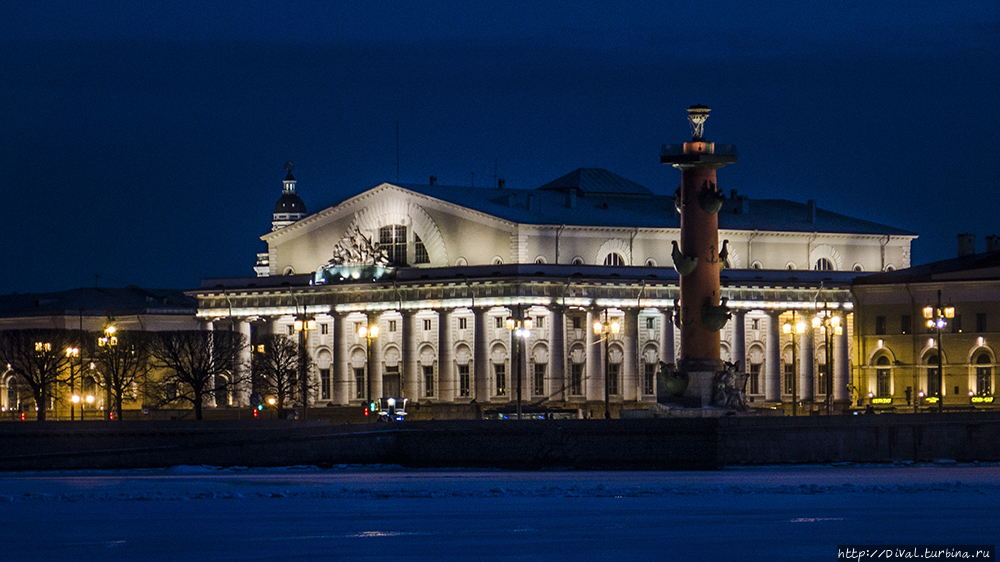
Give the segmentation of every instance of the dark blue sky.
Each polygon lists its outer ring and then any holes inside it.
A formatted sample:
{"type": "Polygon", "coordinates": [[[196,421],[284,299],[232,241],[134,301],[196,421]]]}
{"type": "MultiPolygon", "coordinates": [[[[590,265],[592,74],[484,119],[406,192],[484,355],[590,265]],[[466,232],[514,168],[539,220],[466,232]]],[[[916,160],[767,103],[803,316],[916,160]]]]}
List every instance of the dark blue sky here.
{"type": "Polygon", "coordinates": [[[957,2],[750,3],[746,2],[512,2],[473,8],[466,2],[34,2],[6,9],[1,23],[0,165],[6,173],[0,235],[5,247],[0,293],[52,291],[91,285],[194,288],[202,277],[249,276],[280,190],[284,162],[293,161],[301,195],[310,211],[317,211],[380,182],[397,180],[396,125],[399,130],[399,181],[425,181],[432,174],[443,184],[493,183],[494,166],[510,187],[534,188],[578,167],[603,167],[665,194],[673,191],[680,173],[657,162],[660,145],[689,139],[684,109],[697,102],[714,108],[705,130],[709,140],[738,145],[741,161],[720,171],[720,186],[757,198],[816,199],[823,208],[915,231],[914,264],[954,256],[958,232],[976,233],[981,252],[985,235],[1000,234],[996,218],[1000,203],[1000,5],[994,0],[957,2]]]}

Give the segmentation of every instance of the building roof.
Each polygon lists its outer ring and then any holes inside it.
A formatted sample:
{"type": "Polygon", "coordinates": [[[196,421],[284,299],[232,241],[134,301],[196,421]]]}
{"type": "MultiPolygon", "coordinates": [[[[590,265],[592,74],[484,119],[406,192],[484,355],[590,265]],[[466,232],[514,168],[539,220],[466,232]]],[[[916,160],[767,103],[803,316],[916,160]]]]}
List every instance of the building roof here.
{"type": "Polygon", "coordinates": [[[197,307],[196,299],[186,295],[181,290],[165,289],[144,289],[133,285],[123,288],[78,288],[54,293],[14,294],[0,296],[0,317],[14,318],[19,317],[64,315],[105,316],[109,315],[118,316],[141,314],[193,315],[197,307]]]}
{"type": "MultiPolygon", "coordinates": [[[[643,186],[603,169],[581,168],[536,189],[517,189],[401,183],[393,185],[519,224],[552,225],[570,224],[579,226],[633,228],[680,228],[680,218],[671,196],[658,195],[643,186]],[[570,193],[570,188],[576,188],[576,194],[570,193]]],[[[732,191],[719,214],[719,229],[789,232],[808,232],[906,236],[917,237],[914,233],[891,226],[854,218],[806,204],[776,199],[751,200],[732,191]]]]}
{"type": "Polygon", "coordinates": [[[296,193],[286,192],[281,195],[274,208],[274,214],[288,214],[295,213],[306,214],[306,208],[304,202],[296,193]]]}
{"type": "Polygon", "coordinates": [[[854,285],[869,285],[909,283],[1000,279],[1000,250],[981,254],[973,254],[924,264],[900,270],[856,277],[854,281],[854,285]]]}

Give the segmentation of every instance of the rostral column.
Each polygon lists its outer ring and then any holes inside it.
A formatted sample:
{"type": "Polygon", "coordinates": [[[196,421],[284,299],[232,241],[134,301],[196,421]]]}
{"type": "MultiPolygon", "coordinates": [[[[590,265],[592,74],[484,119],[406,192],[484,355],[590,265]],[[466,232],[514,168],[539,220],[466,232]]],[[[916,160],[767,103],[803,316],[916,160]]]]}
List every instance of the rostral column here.
{"type": "Polygon", "coordinates": [[[720,299],[720,273],[725,257],[720,255],[718,228],[718,213],[726,196],[719,191],[716,181],[716,170],[737,160],[735,148],[729,145],[717,145],[704,139],[704,124],[711,109],[701,104],[688,107],[688,116],[692,129],[692,140],[681,145],[664,145],[661,152],[661,162],[682,170],[682,182],[675,195],[675,203],[680,213],[680,247],[675,244],[672,255],[675,267],[680,275],[680,297],[678,305],[681,336],[681,348],[677,369],[688,374],[689,384],[685,396],[690,403],[699,396],[702,406],[708,405],[712,398],[712,380],[716,372],[722,369],[720,331],[729,317],[728,309],[720,299]]]}

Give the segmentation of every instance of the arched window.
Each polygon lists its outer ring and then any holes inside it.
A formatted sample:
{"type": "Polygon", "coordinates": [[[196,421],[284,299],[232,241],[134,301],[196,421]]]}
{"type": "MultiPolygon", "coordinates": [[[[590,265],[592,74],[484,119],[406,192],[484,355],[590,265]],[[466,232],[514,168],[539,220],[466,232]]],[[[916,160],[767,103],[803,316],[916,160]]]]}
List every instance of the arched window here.
{"type": "Polygon", "coordinates": [[[860,264],[855,264],[853,268],[853,271],[856,272],[863,272],[863,266],[860,264]]]}
{"type": "Polygon", "coordinates": [[[758,270],[763,269],[761,262],[758,261],[754,261],[751,265],[751,269],[758,270]]]}
{"type": "Polygon", "coordinates": [[[492,261],[492,265],[501,265],[503,264],[503,260],[500,256],[495,256],[492,261]]]}
{"type": "Polygon", "coordinates": [[[889,359],[886,355],[881,355],[876,362],[876,397],[891,397],[891,363],[889,359]]]}
{"type": "Polygon", "coordinates": [[[938,395],[940,387],[939,384],[938,367],[938,356],[936,352],[930,353],[926,356],[925,363],[927,366],[927,389],[926,396],[930,397],[938,395]]]}
{"type": "Polygon", "coordinates": [[[604,266],[624,266],[625,264],[624,259],[619,253],[611,252],[605,257],[604,262],[604,266]]]}
{"type": "Polygon", "coordinates": [[[976,360],[976,394],[980,396],[988,396],[992,394],[992,359],[985,353],[981,353],[976,360]]]}
{"type": "Polygon", "coordinates": [[[824,271],[830,271],[834,270],[833,263],[829,259],[825,258],[821,258],[817,260],[813,270],[824,271]]]}
{"type": "Polygon", "coordinates": [[[398,266],[407,266],[406,255],[407,227],[403,225],[388,225],[379,228],[379,246],[386,254],[391,265],[398,266]]]}
{"type": "Polygon", "coordinates": [[[580,257],[576,257],[572,260],[571,264],[574,265],[583,265],[584,263],[583,259],[580,257]]]}

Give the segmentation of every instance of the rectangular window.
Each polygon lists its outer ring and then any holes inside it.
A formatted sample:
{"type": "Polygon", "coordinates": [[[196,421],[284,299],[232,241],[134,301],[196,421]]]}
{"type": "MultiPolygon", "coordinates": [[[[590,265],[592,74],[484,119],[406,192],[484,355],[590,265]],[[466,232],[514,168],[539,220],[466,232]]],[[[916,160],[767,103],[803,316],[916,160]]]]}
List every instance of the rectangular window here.
{"type": "Polygon", "coordinates": [[[949,324],[951,325],[952,333],[962,333],[962,319],[960,314],[956,314],[953,319],[949,320],[949,324]]]}
{"type": "Polygon", "coordinates": [[[751,329],[754,330],[760,330],[760,319],[756,318],[752,318],[754,319],[751,319],[751,329]]]}
{"type": "Polygon", "coordinates": [[[458,365],[459,387],[459,395],[463,397],[467,397],[471,395],[470,384],[470,370],[469,365],[458,365]]]}
{"type": "Polygon", "coordinates": [[[321,369],[319,371],[321,387],[320,392],[320,399],[324,400],[328,400],[331,398],[330,389],[331,388],[330,379],[331,370],[329,368],[321,369]]]}
{"type": "Polygon", "coordinates": [[[875,321],[875,335],[886,335],[886,316],[876,316],[875,321]]]}
{"type": "Polygon", "coordinates": [[[571,369],[570,376],[570,394],[572,395],[579,396],[583,394],[583,364],[574,363],[570,365],[571,369]]]}
{"type": "Polygon", "coordinates": [[[320,324],[320,333],[326,336],[329,332],[329,324],[320,324]]]}
{"type": "Polygon", "coordinates": [[[494,364],[494,370],[496,386],[496,396],[506,396],[507,388],[506,373],[505,364],[494,364]]]}
{"type": "Polygon", "coordinates": [[[538,316],[534,318],[534,328],[538,328],[539,329],[544,327],[544,317],[542,316],[538,316]]]}
{"type": "Polygon", "coordinates": [[[817,363],[817,385],[815,390],[816,394],[821,394],[825,395],[827,392],[827,363],[817,363]]]}
{"type": "Polygon", "coordinates": [[[783,394],[791,395],[793,393],[795,382],[795,372],[793,363],[785,363],[783,366],[784,369],[783,376],[784,389],[783,394]]]}
{"type": "Polygon", "coordinates": [[[354,368],[355,386],[355,397],[358,399],[366,398],[365,369],[363,368],[354,368]]]}
{"type": "Polygon", "coordinates": [[[573,316],[572,318],[573,328],[576,329],[581,329],[582,327],[583,322],[583,318],[579,316],[573,316]]]}
{"type": "Polygon", "coordinates": [[[655,381],[658,365],[655,363],[644,363],[643,394],[648,395],[653,395],[655,392],[655,381]]]}
{"type": "Polygon", "coordinates": [[[987,332],[987,313],[976,313],[976,332],[981,333],[987,332]]]}
{"type": "Polygon", "coordinates": [[[647,317],[646,320],[646,329],[652,330],[655,329],[656,319],[653,317],[647,317]]]}
{"type": "Polygon", "coordinates": [[[900,320],[901,322],[901,334],[910,334],[912,330],[911,319],[911,315],[902,315],[900,320]]]}
{"type": "Polygon", "coordinates": [[[389,320],[388,323],[388,331],[391,332],[396,332],[397,330],[397,322],[394,320],[389,320]]]}
{"type": "Polygon", "coordinates": [[[434,375],[434,371],[433,366],[423,366],[423,371],[425,386],[425,397],[433,397],[435,394],[434,375]]]}
{"type": "Polygon", "coordinates": [[[938,369],[936,368],[927,368],[927,391],[926,396],[930,397],[938,395],[939,390],[938,369]]]}
{"type": "Polygon", "coordinates": [[[878,397],[891,397],[891,369],[876,369],[876,382],[877,384],[876,393],[878,397]]]}
{"type": "Polygon", "coordinates": [[[423,330],[426,331],[430,331],[432,328],[432,321],[429,319],[424,319],[423,322],[423,330]]]}
{"type": "Polygon", "coordinates": [[[467,329],[467,318],[463,317],[459,317],[461,318],[458,318],[458,329],[464,330],[467,329]]]}
{"type": "Polygon", "coordinates": [[[538,396],[545,396],[545,379],[546,363],[533,363],[533,395],[538,396]]]}
{"type": "Polygon", "coordinates": [[[749,394],[755,395],[756,394],[760,394],[760,377],[761,363],[750,363],[748,377],[749,394]]]}
{"type": "Polygon", "coordinates": [[[608,369],[608,391],[610,395],[619,395],[619,374],[621,365],[617,363],[610,363],[607,365],[608,369]]]}
{"type": "Polygon", "coordinates": [[[976,391],[979,396],[988,396],[992,394],[991,382],[992,382],[992,367],[976,367],[977,381],[977,387],[976,391]]]}
{"type": "Polygon", "coordinates": [[[495,328],[504,328],[505,326],[505,317],[501,317],[497,316],[499,317],[495,317],[495,328]]]}
{"type": "Polygon", "coordinates": [[[294,326],[292,325],[288,325],[287,328],[287,334],[290,335],[294,335],[295,333],[294,326]]]}

